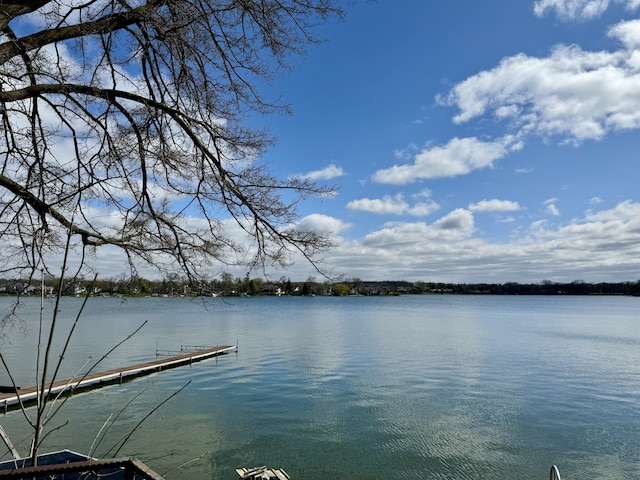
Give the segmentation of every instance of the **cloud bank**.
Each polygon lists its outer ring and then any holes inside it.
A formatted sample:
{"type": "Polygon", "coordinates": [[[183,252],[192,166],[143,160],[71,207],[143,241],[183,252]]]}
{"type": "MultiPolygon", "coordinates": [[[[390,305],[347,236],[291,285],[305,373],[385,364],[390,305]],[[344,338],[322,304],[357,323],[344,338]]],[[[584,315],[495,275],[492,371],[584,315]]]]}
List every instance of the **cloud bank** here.
{"type": "MultiPolygon", "coordinates": [[[[582,217],[554,227],[545,220],[532,221],[528,229],[508,243],[492,242],[477,236],[473,211],[457,209],[432,222],[391,222],[357,240],[339,239],[340,245],[326,257],[326,264],[330,271],[372,280],[401,279],[410,281],[487,282],[503,283],[508,281],[539,282],[546,279],[561,282],[583,279],[590,281],[636,281],[640,276],[640,204],[627,199],[613,208],[595,212],[587,211],[582,217]]],[[[297,263],[294,271],[301,279],[314,272],[297,263]]]]}

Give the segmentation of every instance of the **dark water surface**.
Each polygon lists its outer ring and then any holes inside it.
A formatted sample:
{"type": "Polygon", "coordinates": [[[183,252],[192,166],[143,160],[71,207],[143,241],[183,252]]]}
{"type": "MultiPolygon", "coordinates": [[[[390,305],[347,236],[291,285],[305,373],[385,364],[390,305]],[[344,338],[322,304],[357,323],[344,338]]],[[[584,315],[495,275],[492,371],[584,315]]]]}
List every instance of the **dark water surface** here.
{"type": "MultiPolygon", "coordinates": [[[[403,296],[395,297],[209,299],[205,301],[165,298],[128,299],[96,298],[89,301],[65,360],[65,376],[73,375],[91,355],[93,362],[146,319],[144,330],[108,357],[100,370],[153,359],[156,347],[172,350],[184,345],[239,344],[237,353],[76,396],[67,403],[50,425],[70,424],[48,437],[47,449],[70,448],[87,454],[93,442],[96,457],[109,457],[132,428],[169,395],[191,380],[187,388],[152,414],[116,456],[136,455],[168,479],[235,479],[234,467],[264,464],[287,469],[293,480],[340,479],[547,479],[550,465],[557,463],[564,479],[640,479],[640,298],[612,297],[403,296]],[[116,423],[98,434],[110,417],[116,423]]],[[[33,384],[39,301],[28,299],[20,312],[27,331],[6,330],[13,342],[0,345],[20,384],[33,384]]],[[[21,412],[0,416],[0,423],[22,452],[28,450],[28,433],[21,412]]],[[[66,320],[59,332],[67,330],[80,300],[67,298],[62,313],[66,320]]],[[[2,310],[13,299],[0,298],[2,310]]],[[[0,374],[0,383],[8,383],[6,374],[0,374]]]]}

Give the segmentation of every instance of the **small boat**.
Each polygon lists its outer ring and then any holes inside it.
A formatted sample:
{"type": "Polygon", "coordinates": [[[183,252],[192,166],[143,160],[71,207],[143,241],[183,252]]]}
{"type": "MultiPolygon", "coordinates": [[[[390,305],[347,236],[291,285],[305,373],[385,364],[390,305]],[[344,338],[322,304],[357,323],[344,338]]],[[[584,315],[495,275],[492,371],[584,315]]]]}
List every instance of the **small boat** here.
{"type": "Polygon", "coordinates": [[[265,465],[260,467],[250,468],[239,468],[235,470],[241,480],[290,480],[290,476],[282,469],[268,469],[265,465]]]}

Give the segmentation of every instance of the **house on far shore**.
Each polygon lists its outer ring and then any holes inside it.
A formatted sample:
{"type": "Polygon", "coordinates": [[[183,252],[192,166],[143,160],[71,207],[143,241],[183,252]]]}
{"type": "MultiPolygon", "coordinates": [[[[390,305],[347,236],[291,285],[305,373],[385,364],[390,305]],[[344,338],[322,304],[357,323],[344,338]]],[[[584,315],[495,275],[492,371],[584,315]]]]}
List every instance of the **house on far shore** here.
{"type": "Polygon", "coordinates": [[[70,296],[78,296],[86,294],[87,291],[85,286],[81,282],[77,281],[69,284],[65,287],[63,291],[63,295],[70,296]]]}
{"type": "Polygon", "coordinates": [[[281,296],[285,294],[281,287],[275,284],[271,283],[267,283],[262,286],[259,291],[259,294],[265,296],[281,296]]]}
{"type": "Polygon", "coordinates": [[[35,287],[26,282],[15,282],[9,283],[5,285],[6,293],[12,295],[32,295],[35,291],[35,287]]]}

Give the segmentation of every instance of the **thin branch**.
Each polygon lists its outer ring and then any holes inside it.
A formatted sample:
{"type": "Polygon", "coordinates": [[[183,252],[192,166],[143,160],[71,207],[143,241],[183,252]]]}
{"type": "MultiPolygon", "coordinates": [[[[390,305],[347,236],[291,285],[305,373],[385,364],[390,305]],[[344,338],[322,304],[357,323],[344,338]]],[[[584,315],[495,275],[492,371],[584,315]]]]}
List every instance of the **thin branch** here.
{"type": "Polygon", "coordinates": [[[13,376],[11,371],[8,366],[2,353],[0,351],[0,360],[2,363],[4,368],[10,379],[12,385],[16,392],[22,413],[26,420],[32,428],[35,428],[35,424],[28,415],[27,410],[18,391],[18,387],[13,376]]]}
{"type": "MultiPolygon", "coordinates": [[[[127,341],[137,334],[149,321],[145,321],[125,338],[119,342],[114,346],[107,352],[100,357],[82,376],[77,379],[77,385],[81,384],[88,375],[103,361],[114,351],[127,341]]],[[[59,410],[69,397],[68,395],[63,401],[51,415],[52,417],[56,415],[59,410]]],[[[75,390],[75,386],[71,391],[72,394],[75,390]]]]}
{"type": "Polygon", "coordinates": [[[12,455],[14,461],[20,458],[19,454],[10,440],[9,436],[6,433],[3,427],[0,424],[0,437],[5,445],[12,455]]]}
{"type": "Polygon", "coordinates": [[[104,439],[106,435],[118,419],[126,410],[129,406],[134,401],[140,396],[147,391],[149,387],[146,387],[132,398],[125,404],[121,408],[111,422],[109,426],[102,437],[96,442],[95,447],[90,448],[88,455],[91,456],[97,449],[104,439]]]}
{"type": "Polygon", "coordinates": [[[45,433],[44,434],[41,439],[42,444],[45,440],[47,438],[53,433],[65,427],[70,424],[69,420],[66,420],[65,422],[49,430],[45,433]]]}
{"type": "Polygon", "coordinates": [[[100,439],[103,438],[102,435],[103,430],[106,428],[110,421],[113,416],[112,412],[105,421],[94,438],[88,452],[87,456],[90,457],[92,456],[94,451],[94,447],[98,447],[100,439]],[[98,445],[95,444],[97,443],[98,445]]]}
{"type": "Polygon", "coordinates": [[[162,477],[166,477],[170,472],[180,469],[185,466],[198,461],[210,453],[211,452],[206,452],[194,458],[193,458],[173,467],[166,471],[162,474],[162,477]]]}
{"type": "MultiPolygon", "coordinates": [[[[142,424],[145,421],[162,406],[166,403],[171,399],[177,395],[188,386],[192,382],[190,380],[179,389],[173,393],[155,407],[146,415],[140,420],[130,432],[122,441],[112,456],[115,458],[125,444],[130,438],[133,434],[142,424]]],[[[107,455],[111,452],[111,448],[107,453],[107,455]]],[[[117,445],[113,445],[112,449],[116,446],[117,445]]]]}

